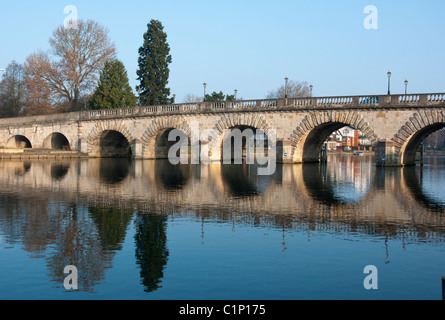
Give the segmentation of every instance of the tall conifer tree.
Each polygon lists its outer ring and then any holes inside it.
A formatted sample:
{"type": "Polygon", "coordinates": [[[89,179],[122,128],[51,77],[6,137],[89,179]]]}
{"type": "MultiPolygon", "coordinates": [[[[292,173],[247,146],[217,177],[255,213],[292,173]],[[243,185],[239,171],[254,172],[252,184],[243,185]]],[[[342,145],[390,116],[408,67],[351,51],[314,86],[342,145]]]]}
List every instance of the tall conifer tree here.
{"type": "Polygon", "coordinates": [[[100,76],[100,81],[90,101],[90,109],[105,109],[135,106],[137,102],[137,98],[133,93],[128,80],[127,72],[122,62],[116,59],[106,62],[100,76]]]}
{"type": "Polygon", "coordinates": [[[137,72],[138,79],[141,83],[138,87],[138,92],[140,89],[140,105],[154,105],[171,103],[173,99],[169,99],[170,91],[167,87],[169,75],[169,64],[173,61],[170,52],[170,48],[167,41],[167,36],[163,29],[162,23],[156,20],[151,20],[147,27],[147,31],[144,35],[144,41],[143,46],[139,48],[139,56],[138,60],[139,68],[137,72]]]}

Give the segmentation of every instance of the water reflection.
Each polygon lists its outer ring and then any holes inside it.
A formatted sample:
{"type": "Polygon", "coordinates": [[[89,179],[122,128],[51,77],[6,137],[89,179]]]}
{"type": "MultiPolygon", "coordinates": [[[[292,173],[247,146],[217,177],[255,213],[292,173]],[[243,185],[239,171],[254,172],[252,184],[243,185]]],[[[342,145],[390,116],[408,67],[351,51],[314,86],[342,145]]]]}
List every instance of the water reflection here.
{"type": "Polygon", "coordinates": [[[352,204],[357,203],[363,200],[369,192],[371,186],[371,182],[374,178],[374,170],[372,170],[372,162],[359,156],[351,156],[344,159],[345,155],[337,158],[333,158],[329,165],[325,164],[314,164],[312,163],[303,165],[303,180],[307,190],[313,199],[329,204],[352,204]]]}
{"type": "Polygon", "coordinates": [[[105,158],[100,159],[99,170],[99,176],[102,181],[107,184],[116,184],[122,181],[128,176],[131,162],[128,158],[123,158],[113,159],[105,158]]]}
{"type": "Polygon", "coordinates": [[[55,222],[48,224],[51,226],[50,230],[46,229],[51,235],[51,249],[46,254],[45,258],[48,270],[55,284],[62,284],[66,276],[63,272],[65,266],[72,265],[78,269],[79,277],[79,287],[82,291],[89,292],[94,292],[94,286],[104,279],[106,269],[112,266],[113,251],[103,250],[102,244],[104,240],[97,231],[97,225],[92,223],[87,210],[75,204],[73,204],[64,208],[56,217],[52,218],[55,222]]]}
{"type": "Polygon", "coordinates": [[[167,247],[166,225],[167,219],[166,215],[147,213],[149,214],[139,214],[136,220],[135,251],[136,261],[140,268],[141,281],[144,286],[144,291],[149,292],[154,291],[160,287],[163,276],[163,271],[167,263],[169,253],[167,247]]]}
{"type": "Polygon", "coordinates": [[[195,169],[195,166],[189,165],[173,165],[168,161],[162,160],[154,162],[156,181],[168,190],[172,190],[181,189],[185,186],[192,175],[192,170],[195,169]]]}
{"type": "MultiPolygon", "coordinates": [[[[442,177],[445,160],[436,165],[412,168],[374,168],[372,160],[360,158],[333,158],[328,165],[279,165],[274,176],[258,176],[256,166],[219,164],[174,166],[165,161],[130,161],[126,159],[98,159],[67,162],[7,161],[0,162],[0,232],[3,242],[11,246],[18,244],[33,257],[45,260],[47,269],[57,287],[62,285],[64,277],[63,268],[67,265],[76,265],[79,271],[80,290],[93,293],[95,286],[104,280],[107,269],[112,268],[115,255],[122,249],[130,229],[134,228],[134,257],[145,292],[153,292],[161,288],[165,270],[171,255],[167,239],[169,217],[195,216],[201,225],[200,232],[203,238],[206,223],[229,223],[234,233],[238,226],[272,227],[283,232],[283,250],[286,250],[286,236],[291,232],[306,232],[310,241],[310,232],[322,232],[360,236],[364,235],[378,239],[384,239],[387,250],[389,241],[394,238],[418,242],[429,241],[442,243],[444,239],[445,214],[444,197],[439,193],[445,190],[442,177]]],[[[388,250],[386,260],[390,262],[388,250]]]]}
{"type": "Polygon", "coordinates": [[[14,170],[15,174],[19,176],[25,175],[30,170],[31,164],[30,162],[18,162],[18,164],[16,168],[14,170]]]}
{"type": "Polygon", "coordinates": [[[100,240],[102,249],[106,251],[114,251],[122,249],[122,243],[125,239],[127,229],[134,213],[133,210],[113,208],[94,207],[90,206],[88,209],[90,216],[96,227],[98,236],[100,240]]]}
{"type": "Polygon", "coordinates": [[[254,196],[262,194],[267,188],[272,178],[272,176],[258,175],[258,165],[236,164],[227,164],[221,166],[221,175],[228,188],[233,196],[254,196]]]}
{"type": "Polygon", "coordinates": [[[51,163],[51,177],[55,180],[62,180],[66,175],[71,165],[70,163],[66,164],[62,163],[51,163]]]}

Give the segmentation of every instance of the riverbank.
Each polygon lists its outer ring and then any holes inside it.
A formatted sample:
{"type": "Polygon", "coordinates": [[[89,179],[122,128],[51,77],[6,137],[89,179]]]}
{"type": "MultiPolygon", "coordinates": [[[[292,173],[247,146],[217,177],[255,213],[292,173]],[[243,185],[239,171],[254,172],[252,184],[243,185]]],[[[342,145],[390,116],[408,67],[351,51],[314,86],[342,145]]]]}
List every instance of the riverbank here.
{"type": "Polygon", "coordinates": [[[427,155],[432,155],[445,156],[445,151],[432,151],[428,150],[430,151],[424,151],[424,154],[427,155]]]}
{"type": "Polygon", "coordinates": [[[348,152],[344,151],[328,151],[328,155],[357,155],[359,153],[365,155],[375,155],[375,152],[373,151],[352,151],[348,152]]]}
{"type": "MultiPolygon", "coordinates": [[[[0,159],[43,159],[66,158],[86,158],[90,157],[87,154],[76,151],[61,151],[57,150],[35,149],[0,149],[0,159]]],[[[350,156],[359,155],[363,155],[374,156],[376,152],[372,151],[356,151],[352,152],[338,151],[329,151],[328,154],[331,155],[352,155],[350,156]]],[[[445,156],[445,151],[425,151],[424,155],[432,155],[445,156]]]]}
{"type": "Polygon", "coordinates": [[[48,150],[40,149],[0,149],[0,159],[44,159],[67,158],[86,158],[89,156],[86,154],[75,151],[48,150]]]}

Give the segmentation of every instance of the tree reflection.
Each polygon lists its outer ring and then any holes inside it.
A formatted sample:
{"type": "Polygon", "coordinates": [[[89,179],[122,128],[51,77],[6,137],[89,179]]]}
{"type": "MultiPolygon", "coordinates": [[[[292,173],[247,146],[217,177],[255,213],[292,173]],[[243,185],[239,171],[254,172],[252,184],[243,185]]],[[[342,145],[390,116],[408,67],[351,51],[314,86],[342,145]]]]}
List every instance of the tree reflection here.
{"type": "Polygon", "coordinates": [[[62,284],[66,275],[63,272],[65,266],[72,265],[78,269],[78,279],[79,291],[93,292],[93,287],[100,281],[104,279],[105,269],[111,267],[112,254],[102,249],[102,241],[94,225],[89,218],[87,210],[80,209],[74,204],[65,208],[66,211],[54,218],[57,220],[54,244],[54,250],[46,257],[47,267],[53,280],[58,284],[62,284]]]}
{"type": "Polygon", "coordinates": [[[167,262],[169,253],[167,247],[167,237],[166,233],[167,225],[167,216],[160,214],[138,214],[136,221],[135,250],[136,262],[140,267],[140,273],[144,287],[144,291],[149,292],[156,291],[160,286],[161,280],[163,277],[163,272],[167,262]]]}
{"type": "Polygon", "coordinates": [[[122,250],[122,243],[125,239],[128,226],[133,214],[133,210],[129,210],[113,208],[93,207],[89,207],[88,212],[89,210],[90,215],[96,226],[102,249],[110,251],[122,250]]]}

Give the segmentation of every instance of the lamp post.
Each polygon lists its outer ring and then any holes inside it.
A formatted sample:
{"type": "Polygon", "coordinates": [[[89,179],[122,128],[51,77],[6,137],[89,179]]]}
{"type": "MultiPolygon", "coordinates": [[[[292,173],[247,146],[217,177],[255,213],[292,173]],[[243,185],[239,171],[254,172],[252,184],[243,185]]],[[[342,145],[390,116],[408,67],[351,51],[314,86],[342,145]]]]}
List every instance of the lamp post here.
{"type": "Polygon", "coordinates": [[[204,96],[203,101],[206,102],[206,89],[207,83],[205,82],[203,83],[204,91],[204,96]]]}
{"type": "Polygon", "coordinates": [[[313,93],[313,86],[311,83],[310,88],[310,97],[312,97],[313,93]]]}
{"type": "Polygon", "coordinates": [[[289,80],[287,76],[286,75],[285,82],[285,97],[287,100],[288,95],[287,91],[288,81],[289,80]]]}
{"type": "Polygon", "coordinates": [[[175,102],[176,94],[174,94],[172,95],[173,99],[173,105],[175,102]]]}
{"type": "Polygon", "coordinates": [[[391,71],[388,71],[387,75],[388,77],[388,95],[390,95],[390,83],[391,75],[392,75],[391,71]]]}
{"type": "Polygon", "coordinates": [[[238,90],[236,88],[234,91],[235,94],[234,99],[236,102],[237,98],[237,94],[238,90]]]}
{"type": "Polygon", "coordinates": [[[407,78],[404,82],[405,86],[405,95],[407,95],[407,91],[408,81],[407,78]]]}

